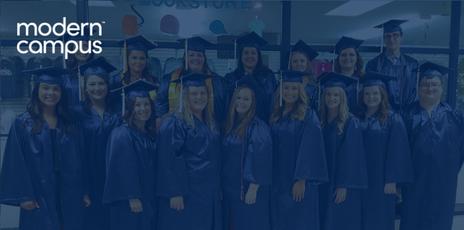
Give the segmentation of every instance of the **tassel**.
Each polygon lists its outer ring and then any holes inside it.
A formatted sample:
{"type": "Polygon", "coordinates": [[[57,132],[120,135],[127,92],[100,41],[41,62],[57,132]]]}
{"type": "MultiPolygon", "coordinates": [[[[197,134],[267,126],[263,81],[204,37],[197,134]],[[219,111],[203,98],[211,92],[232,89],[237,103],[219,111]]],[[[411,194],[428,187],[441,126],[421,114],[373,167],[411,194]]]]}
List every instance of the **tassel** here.
{"type": "Polygon", "coordinates": [[[280,90],[279,88],[280,93],[279,104],[281,108],[283,105],[283,94],[282,96],[283,90],[283,84],[282,75],[282,71],[280,71],[280,90]]]}
{"type": "Polygon", "coordinates": [[[122,85],[124,85],[123,81],[124,77],[124,74],[128,71],[127,54],[127,43],[128,42],[124,41],[123,54],[123,70],[121,74],[121,77],[120,77],[122,85]]]}
{"type": "Polygon", "coordinates": [[[185,56],[185,61],[184,66],[185,64],[185,70],[188,71],[188,39],[185,40],[184,48],[185,52],[184,50],[185,56]]]}
{"type": "Polygon", "coordinates": [[[183,79],[181,75],[180,78],[181,76],[180,81],[180,91],[179,106],[179,112],[182,112],[183,110],[183,79]]]}
{"type": "Polygon", "coordinates": [[[121,96],[122,98],[122,103],[121,101],[122,105],[122,116],[126,115],[125,114],[125,90],[126,89],[122,88],[121,96]]]}

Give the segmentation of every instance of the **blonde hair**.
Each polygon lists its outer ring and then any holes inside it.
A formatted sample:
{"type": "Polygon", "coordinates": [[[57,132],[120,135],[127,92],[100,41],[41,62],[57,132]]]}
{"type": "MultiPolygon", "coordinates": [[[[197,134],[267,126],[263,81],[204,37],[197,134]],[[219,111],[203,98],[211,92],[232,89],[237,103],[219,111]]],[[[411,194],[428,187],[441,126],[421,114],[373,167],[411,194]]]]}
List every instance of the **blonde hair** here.
{"type": "MultiPolygon", "coordinates": [[[[341,135],[343,132],[345,124],[348,119],[350,115],[349,110],[347,103],[347,97],[345,91],[340,87],[333,87],[337,89],[340,96],[340,104],[338,108],[338,114],[335,120],[336,120],[337,124],[337,134],[341,135]]],[[[321,99],[320,97],[321,102],[320,107],[320,113],[321,123],[322,127],[323,127],[328,124],[328,113],[325,102],[326,103],[325,99],[327,91],[325,90],[324,89],[321,99]]]]}
{"type": "MultiPolygon", "coordinates": [[[[304,89],[304,85],[300,83],[298,89],[299,87],[299,96],[297,101],[295,104],[294,108],[292,110],[290,115],[292,119],[300,120],[304,120],[305,118],[306,112],[308,108],[309,100],[304,89]]],[[[282,83],[280,83],[274,94],[273,110],[270,119],[270,123],[274,123],[281,119],[283,115],[284,110],[284,106],[280,106],[280,99],[281,95],[280,92],[280,88],[282,83]]],[[[285,101],[282,102],[285,103],[285,101]]]]}
{"type": "MultiPolygon", "coordinates": [[[[187,124],[188,125],[194,128],[195,128],[195,125],[193,115],[191,109],[190,111],[189,99],[188,101],[189,89],[191,87],[185,87],[182,91],[182,98],[183,102],[182,106],[182,110],[179,114],[179,115],[187,124]]],[[[211,94],[206,86],[202,86],[202,87],[206,88],[208,100],[207,98],[207,104],[205,108],[202,112],[203,119],[204,121],[210,129],[210,130],[214,130],[216,129],[216,125],[214,119],[214,113],[212,109],[212,106],[210,106],[210,101],[209,99],[211,94]]]]}
{"type": "Polygon", "coordinates": [[[234,131],[237,136],[243,139],[245,137],[247,128],[254,117],[256,113],[256,97],[254,91],[248,87],[244,86],[241,86],[236,89],[233,94],[231,102],[229,106],[228,114],[226,122],[225,131],[226,134],[229,134],[234,131]],[[236,121],[236,107],[235,102],[237,98],[239,93],[245,89],[246,89],[250,90],[252,99],[252,103],[249,110],[248,111],[245,115],[239,122],[239,124],[235,130],[234,129],[236,121]]]}

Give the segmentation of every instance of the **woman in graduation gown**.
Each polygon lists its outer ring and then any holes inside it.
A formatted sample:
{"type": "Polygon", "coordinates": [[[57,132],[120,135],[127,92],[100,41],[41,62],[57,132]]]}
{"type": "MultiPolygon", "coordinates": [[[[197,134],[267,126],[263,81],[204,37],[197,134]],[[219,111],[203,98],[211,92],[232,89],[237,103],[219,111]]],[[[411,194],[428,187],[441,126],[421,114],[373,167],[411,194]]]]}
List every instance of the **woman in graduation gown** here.
{"type": "Polygon", "coordinates": [[[66,93],[63,86],[63,78],[64,70],[52,67],[28,72],[35,75],[32,96],[26,112],[18,116],[12,126],[7,140],[0,179],[0,204],[20,206],[20,217],[19,230],[82,230],[83,209],[90,204],[86,191],[86,187],[82,165],[81,136],[78,129],[72,123],[67,112],[67,106],[66,93]]]}
{"type": "Polygon", "coordinates": [[[464,160],[464,119],[462,114],[453,109],[447,104],[441,101],[443,90],[444,78],[448,71],[447,68],[429,62],[420,66],[419,101],[413,104],[405,114],[405,122],[409,135],[414,171],[414,182],[406,187],[404,191],[404,203],[402,211],[401,230],[452,230],[458,175],[464,160]]]}
{"type": "Polygon", "coordinates": [[[268,122],[271,110],[272,97],[277,84],[275,77],[272,71],[263,64],[261,52],[260,48],[268,43],[256,33],[252,32],[241,37],[236,40],[237,45],[239,49],[235,52],[238,57],[238,66],[234,71],[225,75],[225,79],[227,83],[227,87],[229,92],[228,94],[231,95],[236,86],[236,82],[244,78],[249,78],[253,81],[255,81],[257,86],[256,90],[257,106],[256,113],[260,119],[268,122]]]}
{"type": "Polygon", "coordinates": [[[110,230],[125,230],[129,229],[138,230],[149,230],[154,229],[157,214],[156,209],[157,206],[155,198],[156,174],[155,165],[156,155],[156,144],[155,135],[156,131],[155,122],[152,116],[153,108],[153,103],[150,98],[149,91],[153,90],[157,87],[148,81],[141,79],[124,87],[126,101],[125,106],[124,123],[113,130],[109,138],[107,150],[107,169],[106,180],[103,197],[104,203],[108,204],[110,208],[110,230]]]}
{"type": "Polygon", "coordinates": [[[214,120],[213,113],[209,106],[208,92],[205,80],[206,76],[202,74],[191,74],[183,77],[182,83],[181,106],[179,112],[171,114],[163,120],[160,129],[158,157],[158,178],[157,193],[160,197],[159,208],[159,219],[158,230],[209,230],[222,229],[220,193],[220,166],[221,142],[218,128],[214,120]]]}
{"type": "Polygon", "coordinates": [[[238,82],[238,87],[234,92],[230,106],[226,125],[225,136],[223,141],[222,172],[222,179],[224,199],[224,229],[231,230],[245,230],[270,229],[270,209],[269,205],[270,197],[270,188],[272,173],[272,142],[270,129],[267,124],[256,116],[256,98],[254,92],[254,84],[245,80],[238,82]]]}
{"type": "Polygon", "coordinates": [[[318,194],[317,185],[322,182],[327,182],[328,178],[322,133],[320,123],[316,112],[308,107],[306,95],[302,83],[303,72],[288,71],[283,73],[283,79],[280,86],[276,91],[274,103],[274,109],[270,121],[273,139],[274,161],[272,201],[273,229],[280,230],[319,229],[318,194]]]}
{"type": "Polygon", "coordinates": [[[318,101],[319,93],[318,89],[317,80],[313,73],[312,66],[312,61],[318,56],[318,52],[312,48],[303,41],[299,40],[292,48],[289,59],[289,69],[295,71],[299,71],[307,74],[303,77],[303,85],[304,85],[310,107],[314,109],[318,109],[318,101]]]}
{"type": "Polygon", "coordinates": [[[161,83],[156,103],[156,115],[158,119],[169,113],[172,113],[177,111],[179,107],[179,97],[181,94],[181,89],[179,81],[182,77],[191,73],[198,73],[203,74],[208,77],[206,81],[207,88],[211,95],[209,105],[214,113],[215,119],[221,125],[225,120],[228,101],[226,91],[224,88],[224,79],[212,71],[208,65],[205,49],[213,44],[200,37],[192,37],[192,38],[180,40],[181,44],[185,47],[184,62],[183,66],[164,76],[161,83]]]}
{"type": "Polygon", "coordinates": [[[356,114],[359,112],[358,97],[359,80],[363,77],[363,66],[364,66],[362,58],[359,53],[358,48],[364,41],[348,37],[343,37],[335,44],[335,52],[337,55],[334,65],[334,72],[353,78],[356,82],[346,87],[345,92],[347,93],[348,105],[351,113],[356,114]]]}
{"type": "Polygon", "coordinates": [[[362,229],[361,224],[361,191],[367,187],[367,178],[365,158],[362,136],[362,131],[359,125],[359,121],[355,117],[349,113],[345,88],[349,85],[353,84],[354,80],[346,76],[335,73],[325,73],[320,79],[323,92],[321,99],[321,105],[320,114],[323,130],[329,177],[329,183],[322,184],[320,187],[320,205],[321,223],[324,230],[357,230],[362,229]]]}
{"type": "Polygon", "coordinates": [[[399,115],[391,111],[386,86],[391,77],[377,73],[368,72],[361,81],[360,106],[362,112],[360,118],[363,135],[364,147],[366,155],[366,160],[368,176],[368,189],[364,190],[362,194],[363,214],[363,230],[395,230],[395,207],[399,193],[398,188],[402,185],[412,181],[412,170],[411,157],[406,129],[402,119],[399,115]]]}
{"type": "Polygon", "coordinates": [[[99,57],[80,67],[80,71],[81,75],[84,79],[84,102],[74,111],[83,133],[83,147],[85,150],[85,160],[84,165],[89,177],[89,193],[92,203],[90,207],[86,209],[85,229],[92,230],[109,230],[109,211],[108,207],[103,205],[102,199],[106,173],[106,153],[107,143],[112,130],[121,124],[121,119],[110,106],[109,97],[109,74],[117,68],[107,62],[103,57],[99,57]]]}

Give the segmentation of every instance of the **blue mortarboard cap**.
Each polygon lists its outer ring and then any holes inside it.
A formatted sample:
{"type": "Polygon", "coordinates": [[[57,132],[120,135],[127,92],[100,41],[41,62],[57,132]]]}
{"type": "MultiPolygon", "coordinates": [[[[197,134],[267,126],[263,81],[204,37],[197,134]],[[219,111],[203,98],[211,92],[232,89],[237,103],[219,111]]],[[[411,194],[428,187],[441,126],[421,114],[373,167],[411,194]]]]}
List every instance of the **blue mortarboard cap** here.
{"type": "Polygon", "coordinates": [[[338,73],[332,72],[327,72],[322,74],[319,78],[319,81],[320,85],[324,88],[336,87],[340,87],[344,89],[348,86],[356,82],[356,81],[357,80],[352,77],[346,76],[338,73]]]}
{"type": "Polygon", "coordinates": [[[85,76],[96,75],[102,77],[106,79],[109,77],[109,74],[117,69],[114,66],[107,62],[105,58],[103,57],[99,57],[79,67],[80,69],[80,76],[87,77],[85,76]]]}
{"type": "Polygon", "coordinates": [[[317,57],[319,55],[317,51],[312,48],[303,41],[301,40],[299,40],[292,48],[291,52],[299,52],[303,53],[307,55],[310,61],[311,61],[317,57]]]}
{"type": "Polygon", "coordinates": [[[420,79],[429,78],[439,77],[441,79],[448,74],[449,70],[449,68],[430,62],[425,62],[424,64],[420,65],[419,69],[420,73],[420,79]]]}
{"type": "Polygon", "coordinates": [[[302,83],[303,81],[303,76],[307,75],[308,74],[300,71],[294,71],[288,70],[286,71],[282,71],[282,81],[285,82],[295,82],[302,83]]]}
{"type": "Polygon", "coordinates": [[[45,67],[47,68],[42,68],[24,71],[25,74],[29,74],[33,75],[33,76],[32,80],[36,83],[41,83],[54,84],[63,85],[64,82],[63,75],[67,73],[65,69],[57,67],[45,67]]]}
{"type": "Polygon", "coordinates": [[[124,91],[124,95],[126,98],[133,99],[136,97],[150,97],[149,92],[157,89],[156,85],[144,79],[139,79],[129,84],[117,89],[116,89],[111,92],[119,92],[122,90],[124,91]]]}
{"type": "Polygon", "coordinates": [[[121,41],[120,40],[119,45],[124,46],[125,43],[127,47],[127,50],[131,51],[133,50],[144,51],[146,52],[153,49],[157,48],[157,45],[153,43],[148,40],[143,36],[139,35],[140,36],[135,36],[121,41]]]}
{"type": "Polygon", "coordinates": [[[194,37],[186,39],[181,39],[177,40],[183,45],[181,46],[185,47],[185,42],[187,42],[187,44],[188,50],[202,52],[204,52],[207,47],[211,47],[213,44],[210,42],[198,36],[197,36],[195,37],[194,37]]]}
{"type": "Polygon", "coordinates": [[[336,43],[335,48],[335,50],[336,54],[340,54],[342,50],[349,48],[351,48],[358,49],[363,42],[363,40],[360,40],[349,37],[344,36],[336,43]]]}
{"type": "Polygon", "coordinates": [[[252,32],[238,38],[236,41],[239,46],[239,47],[243,48],[244,47],[253,47],[260,48],[266,45],[267,43],[267,41],[265,40],[260,36],[254,32],[252,32]]]}
{"type": "Polygon", "coordinates": [[[386,87],[389,81],[393,80],[395,79],[391,76],[376,72],[366,72],[366,74],[361,78],[360,83],[363,87],[376,86],[382,86],[386,87]]]}
{"type": "Polygon", "coordinates": [[[254,91],[256,92],[257,88],[258,88],[258,84],[255,80],[250,77],[242,77],[241,79],[236,82],[236,88],[240,87],[244,87],[249,88],[254,91]]]}
{"type": "Polygon", "coordinates": [[[185,75],[178,79],[173,81],[174,82],[181,83],[182,85],[182,87],[186,87],[195,86],[195,87],[204,86],[206,85],[205,81],[208,77],[207,75],[200,73],[191,73],[186,75],[185,75]]]}
{"type": "Polygon", "coordinates": [[[376,26],[373,28],[383,29],[384,33],[401,32],[402,32],[402,29],[400,25],[408,21],[406,20],[393,19],[386,22],[376,26]]]}

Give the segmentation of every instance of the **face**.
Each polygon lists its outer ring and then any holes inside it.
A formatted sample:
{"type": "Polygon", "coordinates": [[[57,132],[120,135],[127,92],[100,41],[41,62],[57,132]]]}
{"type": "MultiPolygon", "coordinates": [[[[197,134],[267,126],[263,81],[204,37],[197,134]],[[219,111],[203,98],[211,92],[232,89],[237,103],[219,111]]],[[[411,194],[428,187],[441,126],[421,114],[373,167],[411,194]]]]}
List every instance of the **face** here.
{"type": "Polygon", "coordinates": [[[398,32],[384,33],[384,42],[387,49],[391,50],[395,50],[399,49],[401,44],[402,38],[401,32],[397,31],[398,32]]]}
{"type": "Polygon", "coordinates": [[[203,53],[201,52],[188,50],[188,61],[189,69],[194,72],[201,72],[205,63],[205,57],[203,53]]]}
{"type": "Polygon", "coordinates": [[[368,86],[370,87],[365,87],[363,90],[363,101],[365,105],[369,108],[378,108],[378,107],[380,104],[382,99],[380,90],[379,86],[368,86]]]}
{"type": "Polygon", "coordinates": [[[60,86],[56,84],[39,83],[38,95],[39,101],[44,105],[48,107],[53,107],[57,105],[60,100],[62,92],[60,86]]]}
{"type": "Polygon", "coordinates": [[[141,121],[145,121],[149,120],[152,111],[151,110],[151,103],[148,97],[138,97],[135,99],[134,110],[134,116],[135,120],[141,121]]]}
{"type": "Polygon", "coordinates": [[[339,107],[341,103],[341,94],[343,89],[342,89],[339,87],[331,87],[325,89],[324,100],[325,98],[325,106],[329,109],[334,109],[339,108],[339,107]]]}
{"type": "Polygon", "coordinates": [[[283,82],[282,88],[282,92],[283,100],[285,103],[293,104],[294,103],[298,100],[299,96],[300,84],[302,83],[292,82],[283,82]]]}
{"type": "Polygon", "coordinates": [[[419,96],[421,100],[428,100],[436,103],[436,102],[440,101],[443,91],[443,86],[441,81],[438,77],[434,77],[434,78],[427,79],[427,78],[421,80],[420,84],[419,85],[419,96]]]}
{"type": "Polygon", "coordinates": [[[87,79],[85,87],[87,95],[88,95],[90,99],[95,100],[101,100],[105,99],[108,93],[108,86],[104,79],[94,75],[92,76],[88,76],[87,79]]]}
{"type": "Polygon", "coordinates": [[[242,88],[237,94],[237,96],[235,102],[235,109],[238,114],[243,115],[247,113],[250,109],[252,105],[253,101],[252,96],[252,92],[251,90],[247,88],[242,88]]]}
{"type": "Polygon", "coordinates": [[[355,49],[351,48],[346,48],[341,51],[339,57],[339,63],[341,68],[355,68],[357,59],[357,55],[355,49]]]}
{"type": "Polygon", "coordinates": [[[242,51],[242,56],[241,60],[243,64],[246,68],[255,68],[258,62],[258,52],[257,48],[253,47],[244,47],[242,51]]]}
{"type": "Polygon", "coordinates": [[[134,50],[132,52],[131,50],[128,56],[128,65],[131,71],[133,71],[137,73],[141,73],[146,67],[147,61],[147,57],[144,51],[134,50]]]}
{"type": "Polygon", "coordinates": [[[188,100],[190,108],[191,111],[196,112],[200,112],[204,110],[207,104],[208,97],[207,94],[207,90],[205,86],[195,87],[192,86],[188,88],[188,100]]]}
{"type": "Polygon", "coordinates": [[[291,68],[292,70],[297,71],[304,72],[308,70],[311,63],[305,55],[299,52],[293,52],[291,58],[291,68]]]}
{"type": "MultiPolygon", "coordinates": [[[[81,53],[79,48],[77,54],[76,52],[75,56],[78,62],[82,63],[87,61],[90,58],[91,54],[92,53],[81,53]]],[[[88,48],[88,41],[82,41],[82,47],[81,49],[83,50],[87,50],[88,48]]]]}

